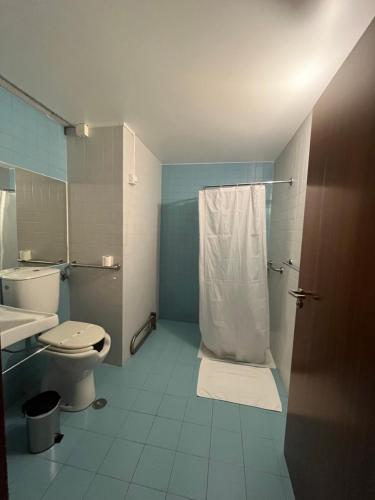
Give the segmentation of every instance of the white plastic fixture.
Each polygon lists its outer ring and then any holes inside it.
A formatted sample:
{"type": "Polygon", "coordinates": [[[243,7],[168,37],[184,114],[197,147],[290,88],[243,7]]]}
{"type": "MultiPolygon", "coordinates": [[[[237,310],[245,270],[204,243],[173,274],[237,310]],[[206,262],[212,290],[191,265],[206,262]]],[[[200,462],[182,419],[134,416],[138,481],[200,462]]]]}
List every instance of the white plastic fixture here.
{"type": "Polygon", "coordinates": [[[45,331],[58,325],[58,315],[51,313],[41,313],[0,305],[0,325],[1,349],[6,348],[18,342],[45,331]]]}
{"type": "Polygon", "coordinates": [[[2,281],[2,289],[4,305],[34,311],[49,313],[57,313],[59,301],[60,279],[60,270],[56,268],[24,267],[6,269],[0,273],[2,281]]]}

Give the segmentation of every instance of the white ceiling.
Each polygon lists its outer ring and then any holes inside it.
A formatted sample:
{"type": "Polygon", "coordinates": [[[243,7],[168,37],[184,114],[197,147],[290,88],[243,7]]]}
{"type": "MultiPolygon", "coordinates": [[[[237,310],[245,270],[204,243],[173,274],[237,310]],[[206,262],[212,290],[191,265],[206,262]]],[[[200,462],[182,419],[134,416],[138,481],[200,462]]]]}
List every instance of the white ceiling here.
{"type": "Polygon", "coordinates": [[[306,116],[325,87],[375,15],[375,0],[0,0],[0,73],[5,77],[72,123],[111,124],[126,121],[163,163],[268,160],[276,158],[306,116]]]}

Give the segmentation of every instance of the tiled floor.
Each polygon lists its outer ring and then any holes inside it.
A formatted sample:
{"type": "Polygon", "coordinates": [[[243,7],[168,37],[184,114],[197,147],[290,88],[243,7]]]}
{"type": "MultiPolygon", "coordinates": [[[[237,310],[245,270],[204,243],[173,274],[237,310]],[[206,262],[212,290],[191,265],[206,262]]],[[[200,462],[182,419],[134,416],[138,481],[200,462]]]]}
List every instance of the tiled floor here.
{"type": "MultiPolygon", "coordinates": [[[[122,369],[103,364],[96,372],[97,396],[108,398],[108,405],[102,410],[89,409],[79,413],[62,413],[62,430],[65,435],[62,442],[43,454],[33,456],[26,452],[25,423],[16,407],[7,413],[8,460],[11,500],[76,500],[80,499],[103,500],[246,500],[289,500],[294,499],[282,450],[285,421],[285,410],[282,414],[229,403],[198,398],[195,394],[199,363],[196,356],[200,338],[197,325],[159,320],[157,331],[153,332],[137,354],[130,359],[122,369]]],[[[276,371],[273,371],[285,409],[286,395],[276,371]]]]}

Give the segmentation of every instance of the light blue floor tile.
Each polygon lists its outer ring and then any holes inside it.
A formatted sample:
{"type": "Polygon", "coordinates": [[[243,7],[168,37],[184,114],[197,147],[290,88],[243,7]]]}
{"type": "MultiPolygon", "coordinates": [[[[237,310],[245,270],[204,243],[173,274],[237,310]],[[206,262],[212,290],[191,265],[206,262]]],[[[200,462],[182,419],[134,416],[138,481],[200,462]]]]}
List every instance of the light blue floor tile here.
{"type": "Polygon", "coordinates": [[[165,493],[157,490],[134,484],[131,485],[126,496],[126,500],[165,500],[165,493]]]}
{"type": "Polygon", "coordinates": [[[152,415],[130,411],[124,425],[119,434],[119,437],[132,441],[134,441],[142,443],[146,443],[149,434],[155,417],[152,415]]]}
{"type": "Polygon", "coordinates": [[[295,497],[293,489],[292,484],[289,478],[283,478],[283,482],[286,499],[287,500],[295,500],[295,497]]]}
{"type": "Polygon", "coordinates": [[[181,427],[181,423],[175,420],[163,418],[164,417],[155,417],[151,430],[147,440],[148,444],[172,450],[175,450],[177,446],[180,434],[181,427]]]}
{"type": "Polygon", "coordinates": [[[128,489],[129,485],[127,482],[122,481],[105,476],[97,474],[91,484],[89,488],[84,497],[85,500],[124,500],[125,495],[128,489]]]}
{"type": "Polygon", "coordinates": [[[179,452],[205,457],[209,457],[210,450],[211,428],[207,426],[203,426],[187,422],[184,422],[182,428],[179,443],[177,448],[179,452]]]}
{"type": "Polygon", "coordinates": [[[135,483],[152,488],[165,491],[167,490],[169,480],[172,468],[174,455],[172,451],[151,446],[146,445],[143,451],[132,480],[135,483]]]}
{"type": "Polygon", "coordinates": [[[281,475],[283,471],[282,471],[277,450],[273,440],[262,438],[255,438],[251,439],[247,439],[243,441],[245,465],[254,469],[255,470],[265,472],[265,473],[281,475]]]}
{"type": "Polygon", "coordinates": [[[41,458],[48,459],[57,462],[61,463],[65,463],[82,435],[86,431],[73,427],[63,426],[60,431],[65,435],[60,443],[57,443],[48,450],[38,455],[41,458]]]}
{"type": "Polygon", "coordinates": [[[124,375],[122,379],[125,386],[130,387],[141,389],[144,385],[149,374],[150,366],[148,362],[146,361],[143,362],[142,358],[138,358],[139,360],[137,366],[135,367],[132,366],[125,370],[124,375]]]}
{"type": "Polygon", "coordinates": [[[84,431],[83,435],[79,439],[71,453],[66,463],[69,465],[96,472],[103,461],[115,438],[100,434],[84,431]]]}
{"type": "Polygon", "coordinates": [[[183,398],[166,394],[163,397],[161,404],[158,410],[158,415],[163,417],[170,418],[178,420],[183,420],[185,412],[187,402],[187,398],[183,398]]]}
{"type": "Polygon", "coordinates": [[[285,416],[287,414],[288,404],[288,397],[286,396],[280,396],[280,398],[282,405],[282,414],[285,416]]]}
{"type": "Polygon", "coordinates": [[[67,426],[71,426],[103,434],[114,436],[119,432],[123,425],[128,414],[126,410],[111,407],[107,405],[107,406],[100,410],[96,410],[90,408],[81,412],[71,413],[65,422],[67,426]]]}
{"type": "Polygon", "coordinates": [[[153,373],[153,372],[149,374],[147,379],[143,387],[145,390],[152,391],[159,393],[164,393],[166,389],[169,382],[170,377],[169,374],[163,374],[153,373]]]}
{"type": "Polygon", "coordinates": [[[266,428],[268,433],[271,433],[272,438],[276,440],[281,440],[285,437],[286,421],[286,417],[279,413],[271,412],[267,412],[264,418],[266,428]]]}
{"type": "Polygon", "coordinates": [[[139,393],[139,389],[132,387],[118,387],[114,386],[109,388],[106,387],[103,391],[103,395],[108,401],[108,405],[116,408],[120,408],[126,410],[130,409],[134,403],[139,393]]]}
{"type": "Polygon", "coordinates": [[[108,398],[108,405],[100,411],[89,409],[76,413],[62,412],[61,418],[64,440],[39,456],[33,456],[28,453],[24,419],[20,412],[20,403],[9,409],[6,414],[9,479],[12,500],[40,500],[47,493],[46,499],[85,499],[142,500],[200,500],[227,500],[244,500],[246,482],[248,493],[247,500],[295,500],[283,454],[287,400],[287,395],[277,370],[273,371],[283,405],[283,413],[275,412],[197,397],[196,386],[200,362],[196,356],[200,340],[199,328],[194,324],[160,320],[157,331],[152,334],[135,356],[131,357],[122,368],[103,364],[98,366],[96,372],[97,397],[108,398]],[[66,496],[71,482],[73,490],[66,496]]]}
{"type": "Polygon", "coordinates": [[[108,453],[99,469],[99,473],[115,478],[126,481],[130,481],[133,475],[140,457],[143,449],[143,445],[134,442],[122,440],[117,438],[108,453]]]}
{"type": "Polygon", "coordinates": [[[210,455],[211,459],[228,463],[243,465],[243,454],[241,434],[223,429],[213,428],[212,431],[210,455]]]}
{"type": "Polygon", "coordinates": [[[180,366],[176,366],[173,371],[169,382],[166,391],[167,394],[186,397],[190,396],[191,392],[191,388],[193,372],[192,367],[180,366]]]}
{"type": "Polygon", "coordinates": [[[43,495],[60,470],[62,465],[51,461],[40,459],[37,456],[30,456],[23,457],[17,457],[8,459],[8,465],[10,500],[39,500],[43,495]]]}
{"type": "Polygon", "coordinates": [[[241,432],[240,416],[239,409],[239,405],[222,401],[215,400],[213,407],[213,426],[235,432],[241,432]]]}
{"type": "Polygon", "coordinates": [[[192,396],[188,401],[184,418],[184,420],[189,422],[198,424],[203,425],[211,426],[212,420],[213,403],[212,400],[205,398],[200,398],[196,396],[192,396]]]}
{"type": "Polygon", "coordinates": [[[103,386],[107,386],[118,385],[120,380],[123,375],[123,369],[117,366],[108,365],[104,363],[99,365],[95,369],[95,378],[97,397],[101,397],[101,391],[103,386]]]}
{"type": "Polygon", "coordinates": [[[222,463],[211,460],[210,459],[209,468],[207,500],[246,500],[246,494],[244,468],[238,465],[222,463]]]}
{"type": "Polygon", "coordinates": [[[204,458],[180,453],[176,453],[175,463],[174,464],[169,488],[169,492],[196,500],[204,500],[206,497],[207,482],[208,466],[208,460],[204,458]]]}
{"type": "Polygon", "coordinates": [[[247,498],[249,500],[286,500],[286,496],[283,478],[273,475],[260,472],[246,467],[245,471],[247,498]]]}
{"type": "Polygon", "coordinates": [[[62,468],[57,476],[48,489],[46,494],[43,498],[43,500],[81,500],[88,489],[90,484],[94,477],[94,473],[65,465],[62,468]]]}
{"type": "Polygon", "coordinates": [[[153,415],[156,415],[158,409],[160,405],[162,399],[162,395],[154,392],[147,391],[142,390],[139,393],[137,398],[132,407],[132,410],[135,411],[146,413],[153,415]]]}
{"type": "Polygon", "coordinates": [[[266,415],[263,411],[247,406],[240,406],[240,417],[243,435],[250,437],[255,437],[253,436],[262,437],[273,438],[274,432],[268,420],[266,415]]]}
{"type": "Polygon", "coordinates": [[[177,396],[188,397],[191,393],[191,379],[187,380],[180,377],[176,378],[172,374],[171,378],[167,387],[166,392],[168,394],[177,396]]]}
{"type": "Polygon", "coordinates": [[[169,354],[166,354],[160,358],[153,368],[153,372],[156,373],[162,374],[171,375],[174,367],[175,365],[175,360],[171,358],[169,354]]]}
{"type": "Polygon", "coordinates": [[[283,444],[281,448],[280,449],[280,444],[274,441],[274,445],[276,449],[277,455],[279,460],[280,468],[280,474],[285,477],[289,479],[289,473],[287,463],[284,455],[283,444]]]}
{"type": "Polygon", "coordinates": [[[272,369],[272,373],[276,383],[278,389],[279,395],[283,397],[287,397],[288,395],[284,385],[277,369],[272,369]]]}

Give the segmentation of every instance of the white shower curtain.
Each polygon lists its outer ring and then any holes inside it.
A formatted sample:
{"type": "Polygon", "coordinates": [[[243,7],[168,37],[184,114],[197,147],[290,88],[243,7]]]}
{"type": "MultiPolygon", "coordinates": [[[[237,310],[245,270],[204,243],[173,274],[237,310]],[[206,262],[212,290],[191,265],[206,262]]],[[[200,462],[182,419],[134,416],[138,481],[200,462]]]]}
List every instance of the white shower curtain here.
{"type": "Polygon", "coordinates": [[[200,308],[199,321],[203,343],[219,357],[243,362],[264,363],[266,351],[269,347],[269,313],[267,279],[265,198],[265,187],[260,185],[208,189],[199,192],[200,255],[199,260],[200,308]]]}

